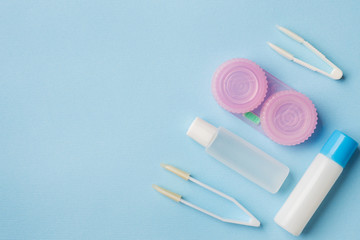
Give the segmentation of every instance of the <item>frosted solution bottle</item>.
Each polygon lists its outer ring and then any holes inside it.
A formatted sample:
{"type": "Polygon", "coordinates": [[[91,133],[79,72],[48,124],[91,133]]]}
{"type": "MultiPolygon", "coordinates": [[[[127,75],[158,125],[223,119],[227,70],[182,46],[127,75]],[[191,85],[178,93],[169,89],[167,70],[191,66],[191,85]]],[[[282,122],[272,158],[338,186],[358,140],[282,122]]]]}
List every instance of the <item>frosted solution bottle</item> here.
{"type": "Polygon", "coordinates": [[[359,144],[354,140],[340,131],[335,130],[323,147],[320,152],[315,158],[286,201],[277,214],[274,219],[277,224],[292,234],[296,236],[300,235],[304,228],[336,181],[359,144]]]}
{"type": "Polygon", "coordinates": [[[238,136],[223,128],[222,127],[218,128],[199,118],[196,118],[189,128],[187,135],[206,148],[206,152],[224,164],[233,169],[248,179],[271,193],[276,193],[280,188],[289,173],[289,168],[261,150],[238,136]]]}

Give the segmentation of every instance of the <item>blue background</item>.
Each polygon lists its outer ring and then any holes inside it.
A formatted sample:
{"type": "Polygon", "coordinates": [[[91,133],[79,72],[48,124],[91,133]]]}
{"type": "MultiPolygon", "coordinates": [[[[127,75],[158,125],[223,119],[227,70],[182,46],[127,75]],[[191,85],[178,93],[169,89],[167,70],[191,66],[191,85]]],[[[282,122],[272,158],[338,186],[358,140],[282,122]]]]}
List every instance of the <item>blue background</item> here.
{"type": "MultiPolygon", "coordinates": [[[[334,129],[342,130],[360,142],[360,67],[359,1],[171,1],[0,1],[0,8],[0,228],[0,239],[278,239],[296,239],[274,223],[273,218],[297,182],[334,129]],[[210,85],[212,74],[221,63],[235,57],[249,58],[286,83],[309,97],[318,109],[319,123],[315,134],[304,144],[292,147],[278,145],[219,107],[212,96],[210,85]],[[216,125],[227,128],[270,154],[289,167],[291,174],[280,191],[274,195],[263,190],[205,154],[204,149],[185,135],[187,128],[197,115],[216,125]],[[245,218],[242,213],[229,204],[191,183],[187,182],[160,168],[162,162],[172,164],[192,173],[194,177],[233,196],[246,206],[262,223],[260,229],[222,223],[166,198],[153,190],[150,185],[154,183],[184,195],[187,200],[217,212],[245,218]],[[344,80],[335,81],[289,62],[275,53],[265,44],[268,40],[288,50],[298,57],[327,69],[322,62],[303,47],[276,30],[276,24],[288,27],[308,40],[344,71],[344,80]]],[[[358,150],[346,169],[299,239],[359,239],[360,189],[360,159],[358,150]]]]}

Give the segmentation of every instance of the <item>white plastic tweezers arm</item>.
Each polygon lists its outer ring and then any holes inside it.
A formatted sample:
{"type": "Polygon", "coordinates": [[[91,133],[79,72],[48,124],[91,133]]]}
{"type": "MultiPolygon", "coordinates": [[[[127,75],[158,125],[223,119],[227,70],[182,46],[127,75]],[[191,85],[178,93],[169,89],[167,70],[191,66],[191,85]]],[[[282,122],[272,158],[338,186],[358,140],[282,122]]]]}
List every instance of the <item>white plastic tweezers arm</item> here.
{"type": "Polygon", "coordinates": [[[298,35],[291,31],[283,27],[279,26],[277,26],[278,29],[291,38],[298,42],[302,44],[315,54],[323,61],[331,67],[332,67],[332,69],[331,73],[328,73],[320,69],[315,67],[312,65],[294,57],[294,56],[283,49],[271,43],[268,43],[270,47],[280,54],[281,55],[288,59],[313,71],[318,72],[324,75],[333,79],[337,80],[342,78],[343,74],[342,70],[339,68],[329,60],[318,50],[308,42],[298,35]]]}
{"type": "MultiPolygon", "coordinates": [[[[235,220],[222,218],[218,216],[216,218],[220,219],[222,221],[232,223],[240,224],[250,226],[259,227],[260,225],[260,223],[256,217],[251,214],[248,210],[232,197],[225,194],[203,183],[198,180],[193,178],[194,177],[189,177],[189,180],[210,191],[232,202],[245,212],[250,218],[250,222],[246,222],[235,220]]],[[[184,201],[182,198],[181,201],[184,201]]],[[[203,212],[207,214],[209,213],[203,212]]]]}
{"type": "Polygon", "coordinates": [[[208,215],[219,220],[224,222],[237,224],[241,225],[258,227],[261,224],[257,221],[256,223],[252,218],[250,222],[241,221],[230,219],[223,218],[217,215],[191,203],[182,199],[181,198],[180,202],[192,208],[208,215]],[[257,224],[258,223],[260,224],[257,224]]]}
{"type": "Polygon", "coordinates": [[[153,185],[153,188],[162,194],[177,202],[182,203],[190,207],[206,214],[219,220],[224,222],[237,224],[256,227],[260,226],[259,220],[248,211],[248,210],[232,197],[225,194],[209,186],[190,176],[190,174],[173,166],[166,164],[161,164],[162,167],[171,172],[177,175],[185,180],[188,180],[214,193],[234,203],[238,207],[244,211],[250,218],[250,220],[246,222],[233,219],[224,218],[217,215],[204,209],[189,202],[183,199],[181,195],[172,192],[156,185],[153,185]]]}

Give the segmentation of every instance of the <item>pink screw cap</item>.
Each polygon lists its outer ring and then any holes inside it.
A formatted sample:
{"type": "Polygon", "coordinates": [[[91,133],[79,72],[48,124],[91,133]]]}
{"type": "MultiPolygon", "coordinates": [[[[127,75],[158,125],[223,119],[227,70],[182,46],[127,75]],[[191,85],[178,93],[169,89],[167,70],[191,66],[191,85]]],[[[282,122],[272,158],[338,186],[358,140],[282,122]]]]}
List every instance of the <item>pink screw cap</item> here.
{"type": "Polygon", "coordinates": [[[311,100],[304,95],[294,90],[288,90],[279,92],[269,97],[265,102],[260,113],[260,119],[262,127],[266,135],[274,141],[280,144],[287,145],[295,145],[303,142],[309,138],[313,133],[317,124],[317,114],[316,109],[311,100]]]}
{"type": "Polygon", "coordinates": [[[216,71],[213,77],[212,84],[212,92],[217,102],[225,109],[234,113],[245,113],[253,110],[259,106],[265,98],[267,90],[267,80],[264,71],[255,63],[247,59],[237,58],[228,61],[222,64],[216,71]]]}

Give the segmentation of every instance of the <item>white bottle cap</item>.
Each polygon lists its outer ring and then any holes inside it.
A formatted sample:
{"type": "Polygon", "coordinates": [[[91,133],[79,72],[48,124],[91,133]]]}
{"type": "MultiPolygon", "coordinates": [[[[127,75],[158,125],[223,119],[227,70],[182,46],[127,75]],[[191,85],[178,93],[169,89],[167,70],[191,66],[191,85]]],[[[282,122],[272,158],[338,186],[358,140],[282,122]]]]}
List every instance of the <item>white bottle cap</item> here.
{"type": "Polygon", "coordinates": [[[196,118],[192,123],[187,132],[187,135],[200,144],[205,147],[208,147],[209,145],[217,134],[218,129],[214,126],[198,117],[196,117],[196,118]]]}

